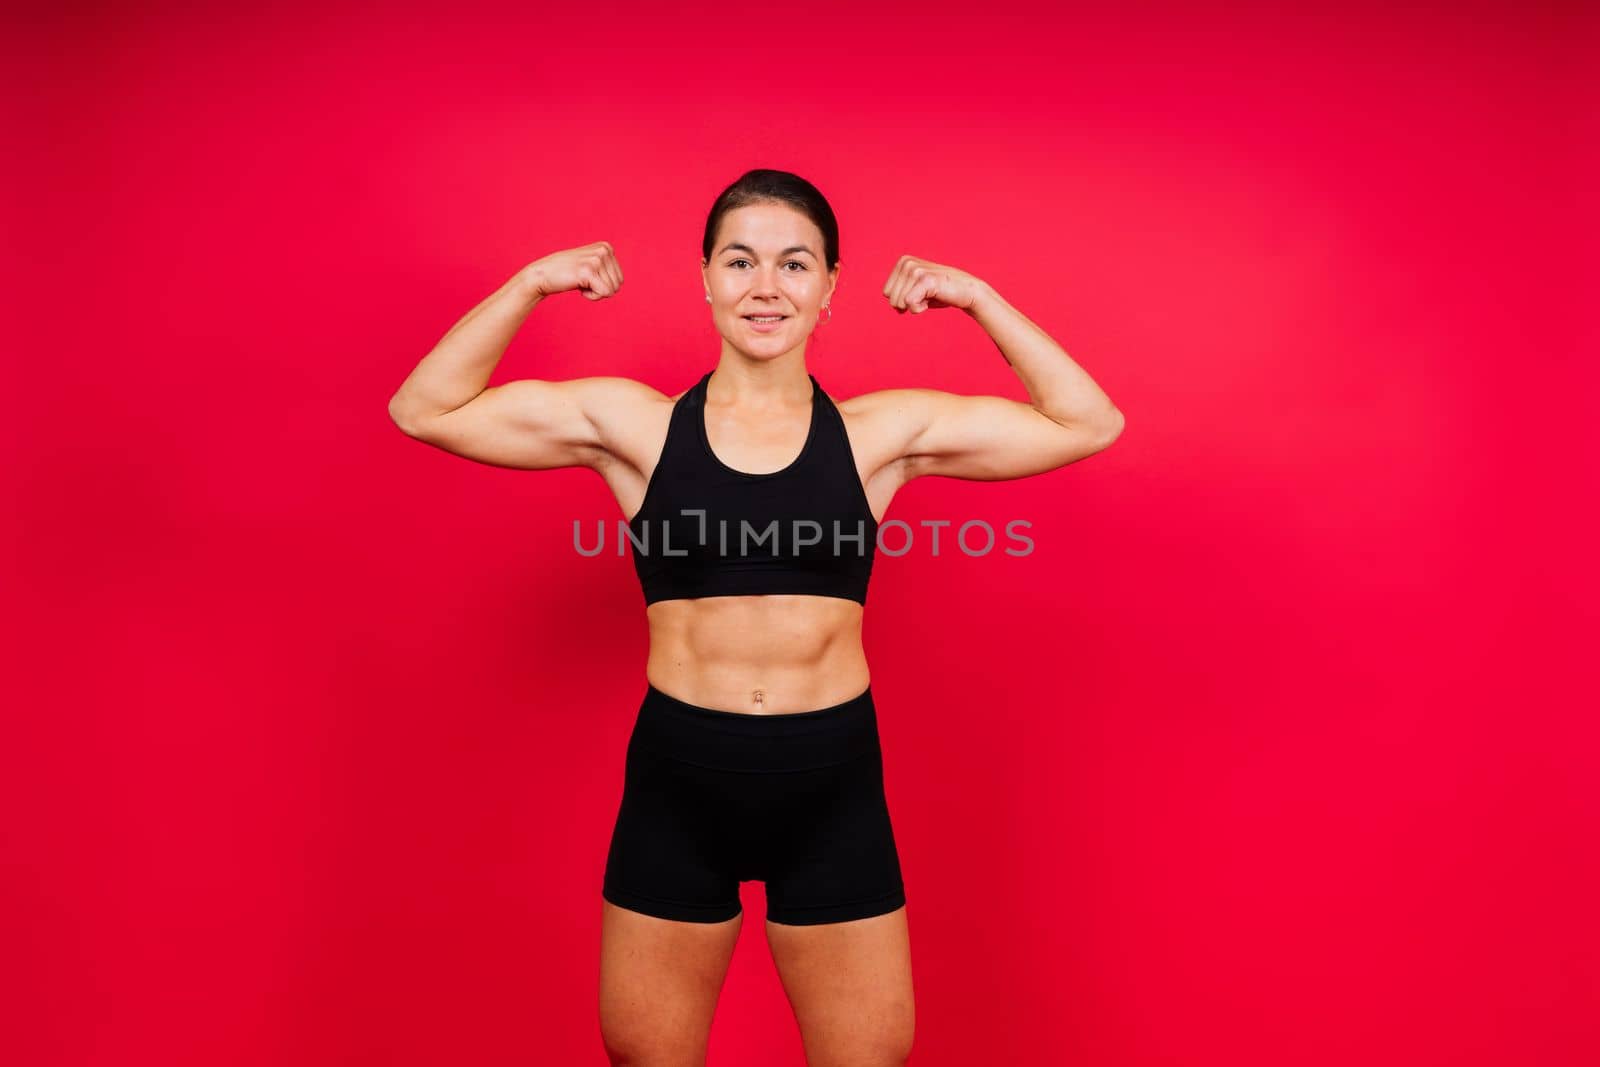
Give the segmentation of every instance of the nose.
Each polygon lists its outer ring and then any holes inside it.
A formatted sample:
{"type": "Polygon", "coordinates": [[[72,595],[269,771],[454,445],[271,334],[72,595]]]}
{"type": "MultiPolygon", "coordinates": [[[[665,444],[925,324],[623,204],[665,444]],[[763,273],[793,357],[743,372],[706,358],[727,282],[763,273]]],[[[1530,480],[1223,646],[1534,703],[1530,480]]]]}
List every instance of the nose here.
{"type": "Polygon", "coordinates": [[[767,268],[756,271],[752,285],[752,294],[763,295],[777,296],[779,292],[776,268],[767,268]]]}

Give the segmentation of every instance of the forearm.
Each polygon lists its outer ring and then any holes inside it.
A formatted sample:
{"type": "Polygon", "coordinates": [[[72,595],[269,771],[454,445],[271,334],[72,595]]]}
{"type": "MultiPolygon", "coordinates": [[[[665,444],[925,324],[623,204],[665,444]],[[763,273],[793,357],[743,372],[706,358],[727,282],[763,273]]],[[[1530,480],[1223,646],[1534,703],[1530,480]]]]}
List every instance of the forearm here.
{"type": "Polygon", "coordinates": [[[968,312],[988,334],[1024,385],[1034,406],[1051,418],[1065,424],[1090,425],[1117,422],[1121,417],[1111,400],[1091,377],[1043,330],[1007,302],[989,284],[979,281],[977,298],[968,312]]]}
{"type": "Polygon", "coordinates": [[[460,319],[411,372],[390,401],[389,414],[401,427],[457,409],[479,395],[486,387],[496,366],[529,313],[542,298],[534,271],[525,267],[460,319]]]}

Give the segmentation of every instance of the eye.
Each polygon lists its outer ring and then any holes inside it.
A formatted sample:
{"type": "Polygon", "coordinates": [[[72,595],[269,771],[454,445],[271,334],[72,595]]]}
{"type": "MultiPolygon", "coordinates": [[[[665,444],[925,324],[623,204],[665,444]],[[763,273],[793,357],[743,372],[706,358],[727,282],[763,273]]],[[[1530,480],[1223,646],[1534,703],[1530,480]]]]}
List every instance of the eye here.
{"type": "MultiPolygon", "coordinates": [[[[741,264],[749,264],[748,260],[742,257],[727,262],[727,266],[731,268],[741,264]]],[[[791,265],[797,266],[803,271],[808,269],[802,261],[794,260],[790,260],[783,265],[787,267],[791,265]]]]}

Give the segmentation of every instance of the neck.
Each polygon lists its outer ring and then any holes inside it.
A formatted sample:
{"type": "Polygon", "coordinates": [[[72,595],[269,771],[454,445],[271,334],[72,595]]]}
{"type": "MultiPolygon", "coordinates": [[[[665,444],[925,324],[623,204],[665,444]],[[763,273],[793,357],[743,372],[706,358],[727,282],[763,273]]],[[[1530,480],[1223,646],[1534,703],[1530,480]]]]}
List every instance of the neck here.
{"type": "Polygon", "coordinates": [[[794,360],[787,357],[768,361],[758,361],[724,358],[713,371],[707,384],[707,398],[715,391],[719,403],[748,405],[756,407],[798,405],[809,403],[814,390],[808,371],[796,353],[794,360]]]}

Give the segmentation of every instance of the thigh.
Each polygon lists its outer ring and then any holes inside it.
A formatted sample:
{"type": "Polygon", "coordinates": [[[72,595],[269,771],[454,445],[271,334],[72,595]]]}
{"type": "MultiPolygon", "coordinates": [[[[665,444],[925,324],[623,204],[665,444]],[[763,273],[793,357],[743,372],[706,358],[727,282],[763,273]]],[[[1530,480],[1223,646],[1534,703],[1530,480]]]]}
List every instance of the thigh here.
{"type": "Polygon", "coordinates": [[[914,1002],[908,927],[904,905],[894,911],[858,920],[810,925],[766,924],[766,934],[779,975],[798,1022],[809,1067],[824,1067],[903,1064],[910,1053],[914,1030],[914,1002]]]}
{"type": "Polygon", "coordinates": [[[609,903],[655,918],[686,922],[725,923],[740,912],[738,869],[742,859],[737,840],[729,831],[727,810],[740,800],[723,780],[730,776],[663,755],[635,739],[628,748],[623,794],[611,838],[603,880],[603,895],[609,903]]]}
{"type": "Polygon", "coordinates": [[[765,802],[759,809],[767,831],[766,877],[767,915],[771,922],[799,926],[853,921],[893,911],[907,902],[884,784],[881,753],[875,746],[863,754],[840,763],[798,773],[767,776],[765,802]]]}
{"type": "Polygon", "coordinates": [[[676,921],[643,914],[603,901],[599,1007],[602,1036],[610,1061],[652,1067],[703,1067],[714,1013],[742,922],[742,914],[721,923],[676,921]]]}

